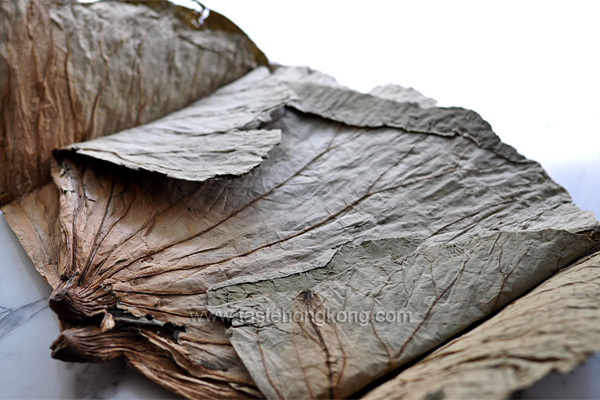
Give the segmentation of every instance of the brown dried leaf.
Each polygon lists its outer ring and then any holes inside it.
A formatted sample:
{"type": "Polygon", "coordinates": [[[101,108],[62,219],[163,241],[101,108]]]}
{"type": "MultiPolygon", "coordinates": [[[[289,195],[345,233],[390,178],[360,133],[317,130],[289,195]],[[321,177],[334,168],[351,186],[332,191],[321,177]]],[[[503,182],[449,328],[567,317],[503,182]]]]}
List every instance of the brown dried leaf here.
{"type": "Polygon", "coordinates": [[[283,82],[271,78],[267,68],[261,66],[237,81],[218,90],[210,96],[152,123],[101,138],[71,145],[62,151],[61,157],[65,156],[64,151],[68,150],[130,168],[157,172],[173,178],[201,182],[212,178],[243,175],[262,162],[272,148],[280,142],[280,130],[250,129],[272,119],[271,115],[296,96],[283,82]]]}
{"type": "Polygon", "coordinates": [[[119,2],[103,2],[86,5],[71,1],[14,0],[0,2],[0,165],[0,202],[4,204],[47,183],[50,176],[51,151],[62,146],[95,138],[147,123],[183,107],[244,74],[258,65],[267,63],[265,57],[244,34],[231,29],[206,31],[189,28],[169,11],[157,12],[143,5],[135,6],[119,2]]]}

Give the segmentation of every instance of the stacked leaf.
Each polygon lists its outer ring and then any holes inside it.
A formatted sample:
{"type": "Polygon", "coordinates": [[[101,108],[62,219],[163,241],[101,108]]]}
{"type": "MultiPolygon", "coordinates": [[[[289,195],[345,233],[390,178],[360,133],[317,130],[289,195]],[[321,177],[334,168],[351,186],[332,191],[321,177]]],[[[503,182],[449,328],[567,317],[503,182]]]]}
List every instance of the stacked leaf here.
{"type": "Polygon", "coordinates": [[[2,107],[0,111],[0,163],[3,173],[0,177],[0,201],[4,204],[46,183],[49,177],[51,151],[68,144],[95,138],[147,123],[186,106],[267,61],[244,34],[221,29],[207,30],[209,25],[232,23],[215,12],[195,30],[189,27],[190,19],[177,18],[175,11],[156,12],[145,6],[134,6],[118,2],[102,2],[85,5],[69,0],[14,0],[0,4],[0,96],[2,107]]]}
{"type": "MultiPolygon", "coordinates": [[[[13,143],[6,154],[28,154],[27,177],[7,174],[2,189],[10,201],[2,209],[37,268],[54,288],[49,303],[61,320],[62,333],[53,345],[53,356],[68,361],[104,361],[121,356],[149,378],[185,397],[337,398],[352,395],[374,381],[435,348],[501,308],[595,248],[599,226],[591,213],[579,210],[564,190],[549,179],[541,167],[502,143],[477,113],[459,108],[440,108],[417,92],[389,85],[364,95],[346,88],[324,75],[305,68],[259,67],[232,83],[213,90],[262,63],[254,45],[238,30],[214,31],[192,30],[168,11],[124,4],[66,5],[22,2],[2,7],[26,20],[35,9],[57,22],[47,29],[69,32],[59,44],[39,44],[45,52],[66,42],[73,53],[63,60],[69,69],[46,82],[59,87],[68,81],[69,93],[87,93],[86,62],[72,61],[89,54],[91,41],[99,48],[106,78],[89,101],[80,99],[82,112],[63,113],[55,130],[35,128],[38,147],[21,140],[7,122],[2,135],[13,143]],[[127,53],[132,43],[104,45],[110,34],[94,35],[95,29],[77,24],[76,12],[89,17],[104,29],[136,32],[145,17],[175,37],[168,47],[148,44],[167,68],[150,68],[146,74],[165,78],[144,84],[140,49],[127,53]],[[317,320],[320,311],[366,316],[362,321],[317,320]],[[277,311],[300,312],[305,318],[284,321],[262,318],[277,311]],[[376,319],[389,312],[411,316],[395,323],[376,319]],[[51,164],[53,183],[44,184],[45,169],[51,164]],[[152,113],[143,113],[147,104],[157,104],[152,113]],[[136,24],[127,19],[128,12],[137,16],[136,24]],[[140,114],[132,120],[131,103],[140,114]],[[51,158],[46,149],[60,147],[51,158]]],[[[47,117],[37,109],[27,111],[39,121],[47,117]]],[[[1,120],[21,118],[8,108],[1,120]]],[[[498,395],[520,387],[524,379],[498,395]]]]}

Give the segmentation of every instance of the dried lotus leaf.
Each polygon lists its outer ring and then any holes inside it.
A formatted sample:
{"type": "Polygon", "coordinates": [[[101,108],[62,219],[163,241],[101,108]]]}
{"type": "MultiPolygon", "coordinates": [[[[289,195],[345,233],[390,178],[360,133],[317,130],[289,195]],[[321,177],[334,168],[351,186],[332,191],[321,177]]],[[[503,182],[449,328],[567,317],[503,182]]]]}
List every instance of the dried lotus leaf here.
{"type": "Polygon", "coordinates": [[[600,320],[599,295],[597,288],[600,281],[600,253],[595,252],[556,274],[529,293],[471,331],[453,340],[432,353],[420,362],[403,371],[396,377],[367,393],[363,398],[373,400],[393,398],[397,399],[456,398],[471,398],[504,399],[516,391],[528,387],[552,371],[567,373],[593,353],[599,351],[600,320]]]}
{"type": "Polygon", "coordinates": [[[153,121],[185,106],[243,75],[257,66],[266,64],[266,59],[247,36],[238,30],[200,30],[189,28],[169,10],[157,12],[144,5],[136,6],[116,1],[82,4],[75,1],[50,1],[16,0],[0,2],[0,121],[0,201],[2,205],[47,183],[50,177],[51,151],[69,144],[96,138],[153,121]]]}
{"type": "MultiPolygon", "coordinates": [[[[204,380],[229,397],[244,397],[257,389],[225,333],[228,326],[208,311],[207,290],[231,280],[256,281],[265,274],[287,274],[307,269],[307,263],[315,267],[342,245],[356,246],[364,242],[402,236],[427,240],[430,245],[453,243],[493,231],[566,229],[565,236],[588,231],[598,224],[589,213],[576,209],[565,191],[549,179],[539,165],[519,157],[512,161],[500,147],[484,145],[495,141],[486,123],[474,129],[483,146],[465,135],[442,135],[439,131],[411,132],[395,127],[353,126],[330,119],[342,117],[312,115],[321,107],[290,83],[297,100],[284,99],[279,105],[254,114],[237,129],[280,130],[281,142],[259,166],[241,177],[197,182],[173,179],[148,172],[134,170],[68,152],[60,152],[53,174],[61,196],[61,220],[67,256],[59,266],[60,282],[52,296],[52,308],[62,317],[78,324],[96,321],[97,331],[85,341],[103,334],[100,320],[113,318],[117,329],[129,331],[150,341],[147,330],[166,329],[172,333],[151,339],[151,344],[177,361],[177,383],[168,383],[175,392],[189,396],[188,378],[204,380]],[[295,109],[296,100],[312,110],[310,115],[295,109]]],[[[241,96],[234,83],[202,101],[205,108],[226,106],[221,95],[241,96]]],[[[131,364],[161,384],[161,378],[138,361],[131,364]]],[[[364,94],[361,103],[376,107],[380,100],[364,94]]],[[[254,90],[260,91],[261,85],[274,85],[269,79],[253,80],[254,90]]],[[[451,111],[433,108],[426,111],[447,118],[451,111]]],[[[79,357],[92,360],[97,349],[93,353],[80,352],[79,357]]],[[[356,386],[339,387],[339,393],[350,393],[356,386]]],[[[165,118],[164,127],[178,118],[165,118]]],[[[336,92],[343,96],[360,96],[354,93],[336,92]]],[[[111,332],[111,324],[104,323],[105,332],[111,332]]],[[[458,112],[456,119],[463,120],[465,112],[458,112]]],[[[507,293],[507,300],[521,292],[507,293]]]]}
{"type": "MultiPolygon", "coordinates": [[[[460,321],[460,327],[490,313],[591,248],[599,224],[590,213],[579,210],[562,188],[550,180],[541,167],[501,142],[478,114],[464,109],[435,107],[419,95],[387,88],[365,95],[347,89],[325,76],[304,68],[259,69],[232,84],[215,90],[265,61],[251,42],[216,13],[210,25],[222,31],[195,30],[189,26],[199,16],[156,2],[156,10],[119,3],[87,5],[22,1],[0,5],[17,23],[0,28],[0,34],[18,39],[27,50],[15,58],[9,40],[0,44],[0,69],[15,72],[18,65],[47,65],[46,73],[25,68],[0,85],[0,95],[6,100],[18,93],[33,99],[32,118],[19,118],[12,107],[3,109],[2,138],[15,153],[0,152],[5,172],[2,182],[3,212],[38,269],[52,285],[51,307],[61,318],[62,333],[53,346],[53,356],[65,360],[98,362],[121,356],[149,378],[183,396],[242,398],[278,395],[291,376],[281,375],[274,392],[265,381],[266,371],[249,362],[257,349],[243,350],[236,337],[241,321],[233,318],[234,348],[227,332],[231,322],[209,311],[210,306],[229,307],[243,296],[249,301],[301,292],[308,298],[323,285],[348,283],[339,280],[373,258],[374,243],[403,243],[392,255],[403,259],[425,247],[476,252],[478,240],[519,235],[538,238],[541,263],[516,264],[521,274],[500,290],[502,300],[460,321]],[[121,43],[115,39],[117,27],[130,35],[121,43]],[[22,22],[44,39],[32,41],[22,22]],[[19,136],[7,128],[12,123],[27,135],[19,136]],[[59,122],[51,134],[47,127],[51,118],[59,122]],[[44,185],[51,164],[54,182],[44,185]],[[52,161],[49,151],[61,147],[52,161]],[[22,174],[15,173],[15,165],[24,166],[22,174]],[[393,100],[411,98],[407,104],[393,100]]],[[[354,377],[323,385],[322,397],[351,394],[375,378],[409,359],[373,371],[370,362],[357,362],[354,377]]],[[[456,331],[435,335],[436,339],[426,344],[411,342],[413,356],[431,349],[456,331]]],[[[443,271],[456,271],[457,264],[449,261],[431,272],[432,281],[444,285],[443,271]]],[[[480,294],[468,286],[455,285],[468,300],[478,301],[480,294]]],[[[412,300],[424,302],[432,295],[425,289],[412,300]]],[[[332,361],[323,357],[314,368],[325,370],[332,361]]],[[[293,365],[294,355],[277,354],[293,365]]],[[[528,253],[517,244],[513,253],[528,253]]]]}
{"type": "Polygon", "coordinates": [[[596,245],[588,236],[549,229],[538,231],[495,232],[448,244],[428,245],[424,243],[407,256],[405,249],[382,246],[384,250],[358,261],[352,266],[304,291],[287,287],[273,294],[258,295],[261,291],[257,285],[247,285],[244,289],[248,295],[228,303],[209,307],[210,312],[232,319],[231,341],[261,391],[268,398],[347,398],[370,383],[440,345],[482,318],[489,315],[580,257],[596,245]],[[289,380],[291,375],[302,379],[289,380]]]}

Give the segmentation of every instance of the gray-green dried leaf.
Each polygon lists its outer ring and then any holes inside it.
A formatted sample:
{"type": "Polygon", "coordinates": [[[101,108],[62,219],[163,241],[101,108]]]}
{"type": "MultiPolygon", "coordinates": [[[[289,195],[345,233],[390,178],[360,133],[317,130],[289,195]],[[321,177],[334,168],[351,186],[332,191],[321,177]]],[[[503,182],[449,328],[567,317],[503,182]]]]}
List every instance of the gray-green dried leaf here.
{"type": "Polygon", "coordinates": [[[136,170],[140,169],[157,172],[172,178],[201,182],[216,177],[243,175],[258,165],[281,139],[279,130],[238,130],[244,128],[258,127],[271,119],[271,115],[296,96],[284,83],[272,78],[266,66],[256,69],[242,78],[218,90],[210,96],[154,122],[97,139],[68,146],[62,152],[68,150],[136,170]]]}
{"type": "Polygon", "coordinates": [[[412,253],[420,244],[422,240],[403,238],[390,238],[371,241],[366,241],[358,246],[343,246],[337,250],[328,253],[313,262],[280,271],[261,273],[232,279],[213,285],[208,292],[208,301],[210,306],[216,306],[244,299],[248,299],[255,295],[261,296],[272,293],[291,291],[297,292],[311,288],[324,280],[341,273],[355,264],[374,261],[392,254],[397,258],[412,253]]]}
{"type": "Polygon", "coordinates": [[[485,399],[505,399],[518,389],[526,388],[554,370],[566,374],[594,352],[600,351],[600,290],[600,253],[596,252],[558,273],[481,325],[443,346],[418,363],[402,372],[398,376],[367,393],[363,398],[368,400],[395,399],[428,399],[437,394],[438,398],[485,399]]]}
{"type": "MultiPolygon", "coordinates": [[[[402,248],[363,258],[358,257],[347,270],[314,286],[311,290],[293,290],[284,286],[282,292],[234,301],[228,304],[208,307],[211,312],[232,319],[231,341],[262,393],[269,399],[326,398],[345,398],[360,390],[369,383],[439,345],[483,317],[492,313],[575,260],[596,244],[588,237],[555,230],[498,232],[458,242],[430,246],[423,244],[410,255],[402,248]]],[[[261,287],[245,286],[248,293],[260,292],[261,287]]]]}

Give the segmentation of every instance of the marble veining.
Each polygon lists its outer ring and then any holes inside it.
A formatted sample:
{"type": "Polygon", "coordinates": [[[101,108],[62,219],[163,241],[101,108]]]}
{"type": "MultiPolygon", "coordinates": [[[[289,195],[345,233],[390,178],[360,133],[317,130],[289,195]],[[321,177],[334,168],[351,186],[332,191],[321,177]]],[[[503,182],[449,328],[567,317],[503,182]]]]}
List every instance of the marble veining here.
{"type": "Polygon", "coordinates": [[[15,309],[9,309],[0,306],[0,339],[5,335],[28,321],[36,314],[44,308],[48,307],[48,303],[46,299],[41,299],[34,302],[15,309]]]}
{"type": "Polygon", "coordinates": [[[51,358],[50,346],[59,333],[59,324],[56,315],[49,309],[47,300],[51,292],[50,286],[37,272],[0,212],[0,399],[175,399],[180,398],[152,382],[127,366],[124,360],[115,360],[102,364],[65,363],[51,358]]]}

